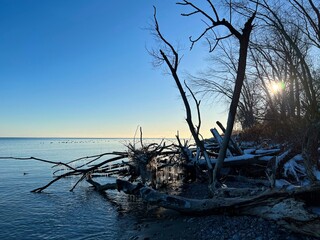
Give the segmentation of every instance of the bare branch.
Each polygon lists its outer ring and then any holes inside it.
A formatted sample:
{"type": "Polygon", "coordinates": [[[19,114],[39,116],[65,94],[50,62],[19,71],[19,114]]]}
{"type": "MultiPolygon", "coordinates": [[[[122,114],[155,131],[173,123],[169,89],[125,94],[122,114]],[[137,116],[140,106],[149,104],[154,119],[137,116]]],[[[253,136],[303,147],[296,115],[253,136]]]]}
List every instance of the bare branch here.
{"type": "Polygon", "coordinates": [[[21,160],[34,160],[38,161],[52,164],[57,165],[61,165],[66,167],[72,170],[76,171],[77,170],[68,164],[70,163],[66,163],[55,161],[47,160],[39,158],[33,157],[0,157],[0,159],[4,159],[21,160]]]}
{"type": "Polygon", "coordinates": [[[210,0],[207,0],[207,1],[209,4],[214,13],[217,20],[218,21],[220,21],[219,16],[216,10],[216,9],[210,0]]]}
{"type": "Polygon", "coordinates": [[[200,106],[201,101],[198,101],[195,96],[195,95],[187,84],[185,80],[184,83],[186,87],[189,91],[193,98],[196,104],[198,119],[198,124],[196,132],[198,134],[200,134],[201,121],[200,106]]]}
{"type": "Polygon", "coordinates": [[[190,35],[189,39],[191,43],[190,50],[192,50],[195,43],[199,41],[208,31],[213,29],[214,27],[215,26],[211,26],[207,28],[206,28],[199,37],[193,40],[191,36],[190,35]]]}
{"type": "MultiPolygon", "coordinates": [[[[241,33],[235,29],[231,23],[224,19],[220,20],[219,16],[213,4],[210,0],[207,0],[207,1],[214,13],[216,19],[214,19],[207,13],[203,10],[201,9],[191,2],[185,0],[182,2],[177,3],[177,4],[186,6],[187,5],[191,6],[195,11],[185,14],[180,14],[183,16],[188,16],[197,14],[201,14],[202,15],[212,23],[197,37],[198,38],[193,39],[190,36],[191,45],[190,49],[192,49],[195,43],[197,42],[205,36],[208,31],[218,26],[225,26],[230,32],[230,34],[226,35],[227,36],[221,38],[221,39],[229,37],[233,35],[237,38],[241,40],[241,33]]],[[[212,48],[209,49],[212,51],[212,48]]]]}
{"type": "MultiPolygon", "coordinates": [[[[167,59],[170,66],[169,67],[174,69],[176,72],[178,68],[178,64],[179,60],[178,54],[172,45],[165,39],[160,31],[158,22],[156,16],[156,8],[154,5],[154,13],[155,29],[160,39],[169,47],[172,52],[174,56],[173,60],[173,64],[171,64],[167,57],[167,59]]],[[[163,55],[160,50],[161,55],[163,56],[163,55]]],[[[166,59],[165,61],[167,62],[166,59]]]]}

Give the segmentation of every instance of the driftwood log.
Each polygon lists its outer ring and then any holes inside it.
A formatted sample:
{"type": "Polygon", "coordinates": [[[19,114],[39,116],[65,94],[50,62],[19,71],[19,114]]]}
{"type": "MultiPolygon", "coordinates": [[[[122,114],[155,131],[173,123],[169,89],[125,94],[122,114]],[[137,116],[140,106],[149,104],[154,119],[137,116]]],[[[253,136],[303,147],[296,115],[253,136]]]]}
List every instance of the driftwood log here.
{"type": "Polygon", "coordinates": [[[281,190],[270,189],[263,191],[260,189],[221,189],[220,194],[211,199],[192,199],[179,196],[165,194],[140,184],[133,184],[127,181],[118,179],[115,184],[100,185],[91,179],[86,180],[93,185],[99,191],[103,191],[116,188],[126,194],[135,195],[148,203],[169,209],[175,210],[181,213],[189,215],[201,215],[225,213],[236,215],[249,215],[258,216],[268,220],[273,220],[284,227],[293,231],[317,237],[320,237],[320,216],[315,214],[308,210],[307,204],[313,201],[316,196],[320,197],[320,184],[304,187],[296,187],[291,190],[279,189],[281,190]],[[233,193],[234,196],[224,197],[228,191],[233,193]]]}

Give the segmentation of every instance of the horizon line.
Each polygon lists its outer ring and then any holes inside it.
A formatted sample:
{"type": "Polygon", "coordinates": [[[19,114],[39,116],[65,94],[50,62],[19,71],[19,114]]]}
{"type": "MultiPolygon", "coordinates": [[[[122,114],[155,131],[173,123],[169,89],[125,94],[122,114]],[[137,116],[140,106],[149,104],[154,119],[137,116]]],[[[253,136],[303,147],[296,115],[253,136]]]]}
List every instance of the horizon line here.
{"type": "MultiPolygon", "coordinates": [[[[69,139],[140,139],[140,137],[46,137],[40,136],[42,137],[36,136],[37,137],[27,136],[0,136],[0,140],[2,138],[24,138],[43,139],[62,139],[60,138],[69,139]]],[[[142,137],[142,139],[174,139],[174,137],[142,137]]]]}

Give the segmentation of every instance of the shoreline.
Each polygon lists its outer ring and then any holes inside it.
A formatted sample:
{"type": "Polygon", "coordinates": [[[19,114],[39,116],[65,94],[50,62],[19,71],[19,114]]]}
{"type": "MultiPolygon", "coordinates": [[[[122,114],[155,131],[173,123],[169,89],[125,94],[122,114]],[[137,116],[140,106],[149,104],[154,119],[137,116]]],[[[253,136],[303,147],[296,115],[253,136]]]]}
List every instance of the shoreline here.
{"type": "MultiPolygon", "coordinates": [[[[194,216],[184,215],[172,210],[165,209],[160,207],[150,206],[137,202],[136,209],[140,207],[140,211],[131,211],[127,212],[123,215],[124,219],[128,216],[135,218],[130,221],[126,234],[120,239],[141,240],[155,240],[170,239],[174,240],[191,239],[203,240],[210,239],[227,239],[240,240],[257,239],[262,240],[277,239],[281,240],[285,239],[292,240],[314,240],[319,239],[314,237],[292,232],[273,221],[267,220],[256,216],[223,214],[200,216],[194,216]]],[[[183,186],[179,194],[185,197],[194,198],[204,198],[207,194],[207,188],[206,184],[196,183],[191,183],[183,186]]]]}
{"type": "Polygon", "coordinates": [[[158,210],[164,214],[156,218],[146,218],[138,221],[130,226],[127,233],[129,233],[121,239],[142,240],[155,240],[170,239],[174,240],[183,239],[196,239],[200,240],[213,239],[235,239],[233,240],[257,239],[262,240],[277,239],[281,240],[286,239],[312,240],[316,240],[317,238],[291,232],[282,227],[276,223],[256,217],[250,216],[240,216],[220,215],[200,216],[196,217],[192,216],[183,216],[168,210],[160,209],[158,210]]]}

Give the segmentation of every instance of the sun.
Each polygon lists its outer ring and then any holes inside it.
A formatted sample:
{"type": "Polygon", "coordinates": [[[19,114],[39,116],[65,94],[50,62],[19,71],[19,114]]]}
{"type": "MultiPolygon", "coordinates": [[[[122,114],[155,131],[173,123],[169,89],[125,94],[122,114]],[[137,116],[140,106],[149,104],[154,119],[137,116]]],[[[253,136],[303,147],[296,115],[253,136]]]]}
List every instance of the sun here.
{"type": "Polygon", "coordinates": [[[273,92],[274,94],[279,92],[281,90],[280,86],[278,82],[272,82],[271,87],[272,94],[273,92]]]}
{"type": "Polygon", "coordinates": [[[276,95],[283,91],[285,87],[285,84],[283,82],[279,81],[272,81],[269,86],[269,91],[270,91],[272,95],[276,95]]]}

